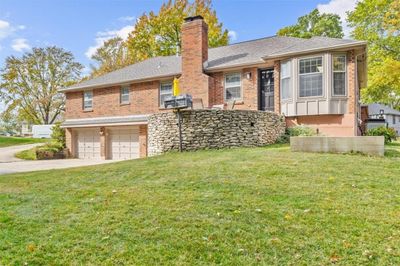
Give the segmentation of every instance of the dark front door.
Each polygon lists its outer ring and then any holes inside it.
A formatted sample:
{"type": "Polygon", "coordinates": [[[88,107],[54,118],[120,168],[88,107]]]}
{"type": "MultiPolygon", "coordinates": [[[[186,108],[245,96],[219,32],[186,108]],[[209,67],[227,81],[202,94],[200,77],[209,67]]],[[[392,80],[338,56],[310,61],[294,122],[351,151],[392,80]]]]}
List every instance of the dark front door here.
{"type": "Polygon", "coordinates": [[[274,70],[272,69],[264,69],[266,70],[261,70],[259,71],[260,83],[260,90],[259,88],[260,94],[260,110],[267,111],[274,111],[274,70]]]}

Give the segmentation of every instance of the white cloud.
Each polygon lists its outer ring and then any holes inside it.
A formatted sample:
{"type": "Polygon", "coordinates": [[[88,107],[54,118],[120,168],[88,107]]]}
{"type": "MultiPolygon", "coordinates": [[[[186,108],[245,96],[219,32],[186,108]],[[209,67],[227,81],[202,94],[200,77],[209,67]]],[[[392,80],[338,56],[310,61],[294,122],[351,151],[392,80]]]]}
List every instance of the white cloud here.
{"type": "Polygon", "coordinates": [[[229,31],[228,32],[228,36],[231,41],[236,41],[237,39],[237,34],[238,36],[237,32],[236,32],[232,30],[231,30],[229,31]]]}
{"type": "Polygon", "coordinates": [[[10,23],[6,21],[2,20],[0,20],[0,39],[2,39],[7,37],[14,31],[13,27],[11,27],[10,23]]]}
{"type": "Polygon", "coordinates": [[[135,19],[135,17],[133,16],[126,16],[118,18],[119,21],[130,22],[130,21],[134,21],[135,19]]]}
{"type": "Polygon", "coordinates": [[[27,39],[19,38],[18,39],[14,39],[12,42],[12,46],[11,44],[12,49],[18,52],[21,52],[25,50],[29,50],[31,48],[29,44],[27,39]]]}
{"type": "Polygon", "coordinates": [[[130,32],[133,31],[134,27],[133,25],[128,25],[118,30],[114,30],[99,32],[96,35],[95,41],[95,45],[89,47],[85,54],[90,60],[91,57],[96,51],[99,48],[104,44],[104,42],[110,39],[115,37],[119,37],[125,40],[127,39],[130,32]]]}
{"type": "Polygon", "coordinates": [[[332,13],[336,14],[340,16],[345,37],[349,37],[351,29],[347,25],[346,19],[347,15],[346,12],[354,10],[355,6],[356,6],[357,0],[331,0],[329,3],[325,4],[319,4],[317,5],[317,9],[322,13],[332,13]]]}

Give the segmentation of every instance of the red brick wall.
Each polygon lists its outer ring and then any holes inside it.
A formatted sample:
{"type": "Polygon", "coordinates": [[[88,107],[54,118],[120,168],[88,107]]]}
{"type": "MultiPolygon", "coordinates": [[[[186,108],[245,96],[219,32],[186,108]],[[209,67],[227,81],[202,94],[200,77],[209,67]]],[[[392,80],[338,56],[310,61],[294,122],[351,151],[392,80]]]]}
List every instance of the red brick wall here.
{"type": "Polygon", "coordinates": [[[196,19],[196,20],[184,23],[182,29],[182,75],[180,78],[180,86],[182,93],[187,93],[192,95],[196,99],[202,99],[203,104],[206,108],[210,106],[209,99],[209,86],[213,81],[209,76],[203,73],[203,63],[208,60],[208,25],[201,19],[196,19]]]}
{"type": "MultiPolygon", "coordinates": [[[[258,68],[249,68],[240,70],[241,74],[242,94],[243,100],[236,103],[234,109],[239,109],[258,110],[258,68]],[[247,80],[247,73],[251,73],[251,78],[247,80]]],[[[222,104],[225,104],[224,99],[224,72],[218,72],[210,74],[213,79],[213,84],[210,88],[210,106],[222,104]]],[[[237,70],[233,72],[238,72],[237,70]]]]}
{"type": "Polygon", "coordinates": [[[66,93],[66,119],[99,117],[110,116],[118,116],[138,114],[151,114],[160,111],[159,104],[159,81],[154,81],[152,82],[148,82],[133,84],[130,87],[130,104],[124,105],[120,104],[120,86],[96,89],[93,90],[93,111],[84,111],[82,107],[83,97],[83,91],[75,92],[70,92],[66,93]]]}

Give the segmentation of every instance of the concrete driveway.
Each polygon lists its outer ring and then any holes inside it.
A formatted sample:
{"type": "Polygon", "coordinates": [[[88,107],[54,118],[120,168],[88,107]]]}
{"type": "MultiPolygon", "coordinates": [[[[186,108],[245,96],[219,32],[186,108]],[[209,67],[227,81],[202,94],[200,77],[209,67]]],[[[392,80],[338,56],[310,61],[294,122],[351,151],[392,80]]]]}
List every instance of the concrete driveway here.
{"type": "Polygon", "coordinates": [[[67,168],[85,166],[103,164],[109,163],[116,162],[116,160],[110,160],[74,159],[49,160],[26,161],[14,157],[14,154],[20,151],[29,149],[34,147],[38,144],[29,144],[31,145],[12,146],[10,147],[0,148],[0,175],[4,174],[35,171],[42,170],[60,169],[67,168]]]}

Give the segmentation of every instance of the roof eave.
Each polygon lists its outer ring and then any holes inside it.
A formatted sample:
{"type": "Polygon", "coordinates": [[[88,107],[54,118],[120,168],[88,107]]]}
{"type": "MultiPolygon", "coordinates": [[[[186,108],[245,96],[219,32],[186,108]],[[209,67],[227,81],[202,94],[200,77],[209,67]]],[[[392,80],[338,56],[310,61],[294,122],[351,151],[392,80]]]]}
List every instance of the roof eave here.
{"type": "Polygon", "coordinates": [[[88,89],[93,89],[104,88],[114,86],[119,86],[124,84],[137,83],[149,81],[153,81],[156,79],[160,79],[177,76],[177,75],[181,75],[180,71],[179,73],[174,73],[166,75],[163,75],[151,77],[146,78],[138,79],[127,80],[109,83],[105,83],[97,85],[86,85],[82,86],[59,89],[58,92],[62,93],[69,92],[78,91],[88,89]]]}
{"type": "Polygon", "coordinates": [[[262,57],[263,60],[268,60],[297,55],[307,54],[309,53],[325,51],[330,50],[345,48],[351,48],[359,46],[364,46],[368,45],[366,41],[359,41],[349,44],[345,44],[335,45],[327,47],[316,48],[293,52],[277,54],[269,55],[262,57]]]}

